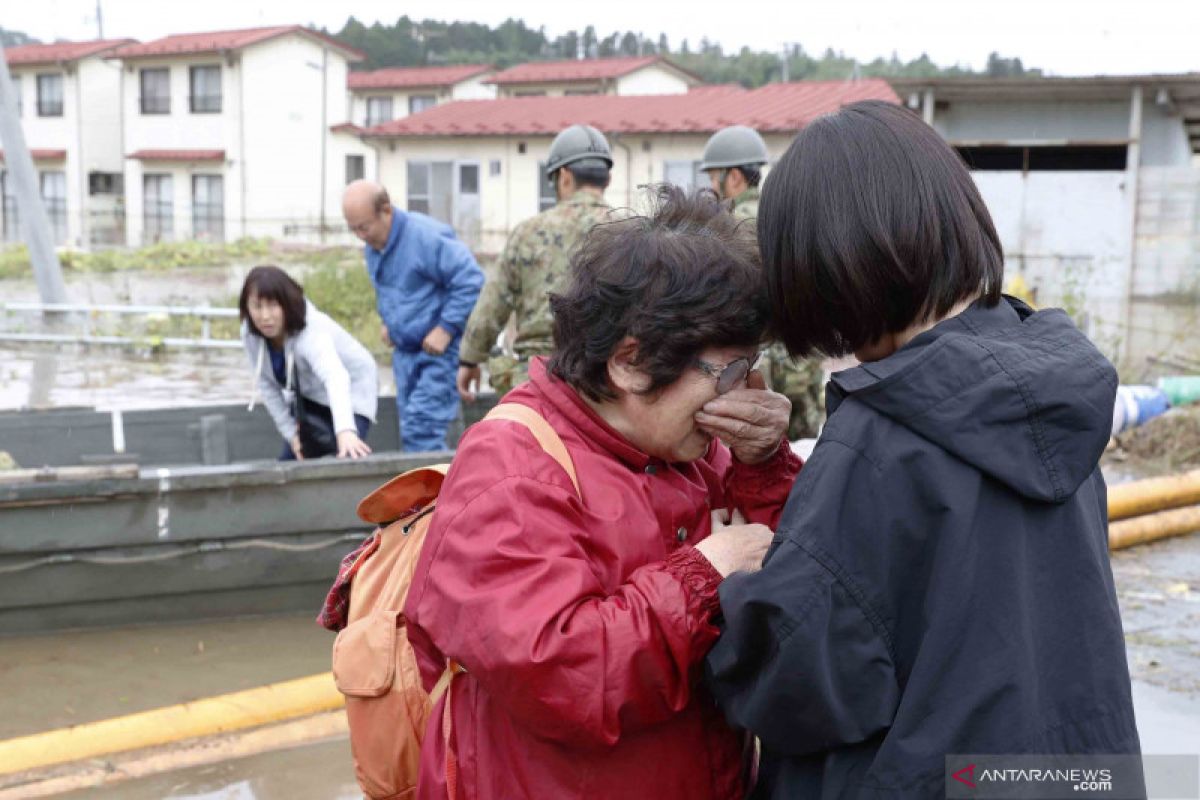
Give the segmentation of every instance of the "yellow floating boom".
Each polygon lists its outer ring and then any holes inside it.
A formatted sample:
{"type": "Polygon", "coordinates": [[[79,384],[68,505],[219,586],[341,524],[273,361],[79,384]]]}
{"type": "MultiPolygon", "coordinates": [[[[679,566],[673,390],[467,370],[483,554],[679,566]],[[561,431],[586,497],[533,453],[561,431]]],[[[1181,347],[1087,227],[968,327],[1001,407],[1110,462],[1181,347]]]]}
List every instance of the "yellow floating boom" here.
{"type": "Polygon", "coordinates": [[[1183,474],[1143,480],[1110,486],[1108,492],[1108,511],[1110,520],[1118,520],[1189,505],[1200,504],[1200,469],[1183,474]]]}
{"type": "Polygon", "coordinates": [[[0,741],[0,776],[52,765],[255,727],[341,708],[344,701],[329,672],[182,704],[7,740],[0,741]]]}

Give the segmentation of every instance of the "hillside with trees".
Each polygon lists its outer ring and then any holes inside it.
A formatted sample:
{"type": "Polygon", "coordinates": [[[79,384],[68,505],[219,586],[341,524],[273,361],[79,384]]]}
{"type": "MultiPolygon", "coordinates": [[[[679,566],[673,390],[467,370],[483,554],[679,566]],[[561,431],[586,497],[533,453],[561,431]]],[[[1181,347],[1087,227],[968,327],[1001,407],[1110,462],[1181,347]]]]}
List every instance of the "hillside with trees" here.
{"type": "Polygon", "coordinates": [[[414,20],[404,15],[393,25],[365,24],[351,16],[340,30],[327,32],[368,54],[360,70],[392,66],[417,66],[464,63],[490,63],[502,68],[529,61],[577,58],[581,53],[588,57],[605,57],[662,54],[711,83],[738,83],[751,89],[786,76],[789,80],[816,79],[845,79],[850,77],[1039,76],[1042,70],[1025,68],[1020,58],[1006,58],[993,51],[982,72],[956,65],[938,66],[925,54],[906,63],[893,54],[864,63],[830,49],[819,55],[807,52],[798,42],[788,47],[785,74],[784,52],[755,51],[747,47],[727,53],[719,43],[706,39],[693,43],[685,39],[674,44],[664,33],[655,38],[629,31],[600,35],[592,25],[550,39],[543,28],[530,28],[523,20],[509,19],[494,28],[481,23],[414,20]]]}

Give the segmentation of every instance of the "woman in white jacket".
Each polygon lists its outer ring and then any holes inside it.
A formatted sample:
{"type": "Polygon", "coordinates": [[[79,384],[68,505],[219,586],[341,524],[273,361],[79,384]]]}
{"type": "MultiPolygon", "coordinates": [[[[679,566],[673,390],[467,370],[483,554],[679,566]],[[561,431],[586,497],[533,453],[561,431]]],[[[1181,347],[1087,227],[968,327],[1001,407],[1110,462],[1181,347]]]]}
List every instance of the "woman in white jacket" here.
{"type": "Polygon", "coordinates": [[[358,458],[370,454],[371,448],[363,441],[377,413],[377,367],[371,354],[343,328],[305,299],[301,285],[276,266],[259,266],[252,269],[245,280],[239,300],[243,343],[254,372],[256,399],[260,394],[285,444],[280,460],[312,458],[336,453],[338,457],[358,458]]]}

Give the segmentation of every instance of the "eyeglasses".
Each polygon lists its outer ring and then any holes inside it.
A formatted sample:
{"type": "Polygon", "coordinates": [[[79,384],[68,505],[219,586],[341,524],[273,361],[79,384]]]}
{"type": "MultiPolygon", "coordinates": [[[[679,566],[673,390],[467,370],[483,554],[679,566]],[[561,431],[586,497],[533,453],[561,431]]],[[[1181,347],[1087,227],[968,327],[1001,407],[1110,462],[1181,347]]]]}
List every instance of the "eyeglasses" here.
{"type": "Polygon", "coordinates": [[[736,388],[758,364],[764,352],[760,351],[752,357],[744,357],[736,359],[724,365],[716,365],[697,358],[694,362],[694,367],[717,379],[717,395],[722,395],[736,388]]]}

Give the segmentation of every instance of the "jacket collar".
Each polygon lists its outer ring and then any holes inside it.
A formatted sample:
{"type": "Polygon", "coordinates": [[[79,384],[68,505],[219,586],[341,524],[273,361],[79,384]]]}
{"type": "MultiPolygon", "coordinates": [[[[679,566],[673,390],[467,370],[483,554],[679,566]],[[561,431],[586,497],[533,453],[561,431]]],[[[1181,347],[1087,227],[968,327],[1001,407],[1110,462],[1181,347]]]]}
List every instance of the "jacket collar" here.
{"type": "Polygon", "coordinates": [[[845,396],[871,387],[904,370],[932,344],[948,333],[966,333],[976,335],[985,335],[1001,329],[1017,325],[1033,313],[1033,309],[1017,298],[1005,295],[997,305],[988,308],[981,300],[972,304],[960,314],[939,323],[929,330],[915,337],[894,353],[886,358],[834,373],[830,381],[837,391],[828,393],[826,404],[827,414],[832,414],[845,396]]]}
{"type": "Polygon", "coordinates": [[[395,248],[402,236],[406,221],[406,214],[393,206],[392,215],[392,221],[387,242],[385,244],[382,250],[374,250],[381,258],[385,256],[395,248]]]}
{"type": "Polygon", "coordinates": [[[599,207],[608,206],[603,196],[590,191],[578,190],[569,198],[561,202],[562,205],[596,206],[599,207]]]}
{"type": "Polygon", "coordinates": [[[635,447],[598,415],[576,391],[564,381],[548,372],[545,357],[538,357],[530,361],[529,368],[530,381],[536,391],[572,424],[582,437],[592,445],[609,453],[632,470],[642,471],[652,463],[662,465],[661,460],[652,457],[635,447]]]}

